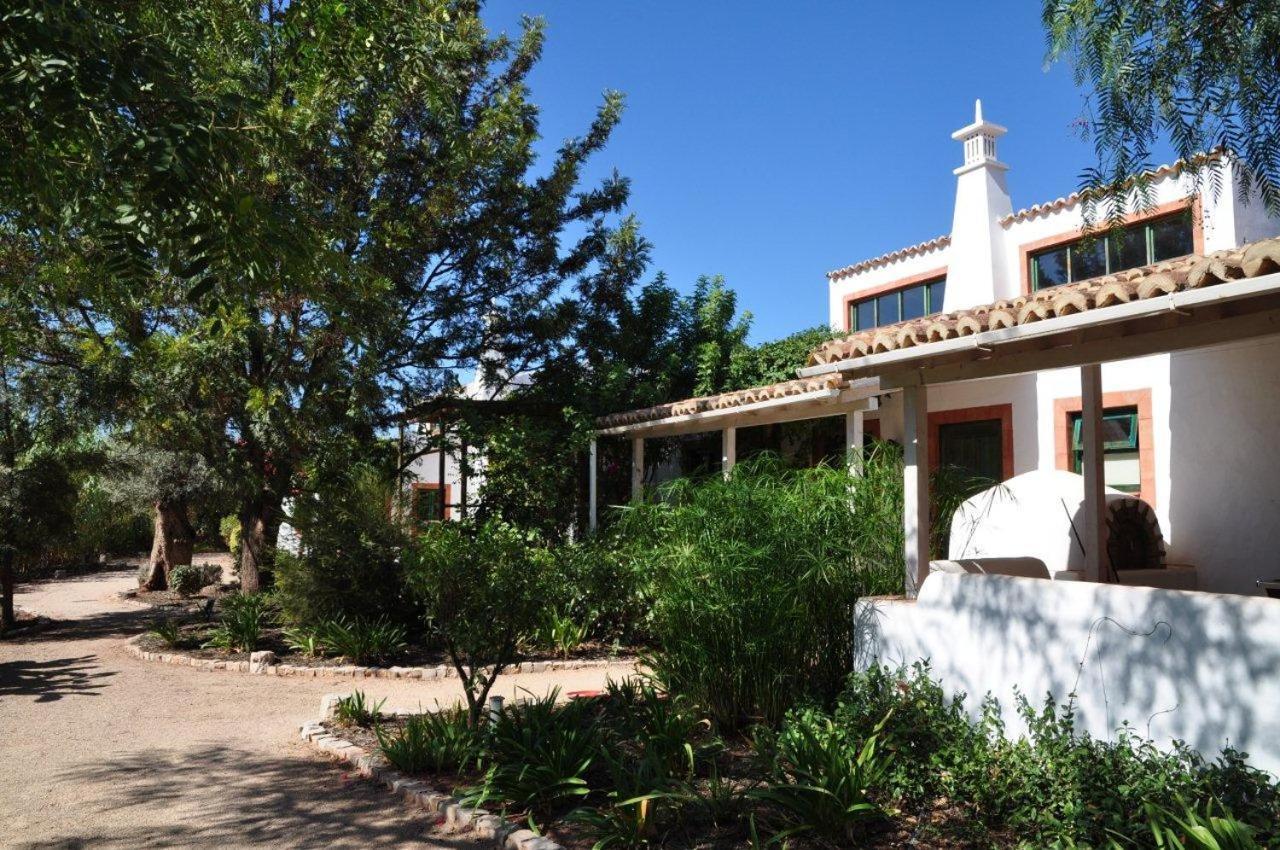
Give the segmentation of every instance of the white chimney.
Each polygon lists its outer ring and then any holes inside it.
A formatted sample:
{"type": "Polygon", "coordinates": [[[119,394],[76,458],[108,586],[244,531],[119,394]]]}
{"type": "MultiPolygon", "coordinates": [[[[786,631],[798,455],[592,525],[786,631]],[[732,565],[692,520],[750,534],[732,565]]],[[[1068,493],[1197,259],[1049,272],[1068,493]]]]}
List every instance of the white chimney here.
{"type": "Polygon", "coordinates": [[[1017,284],[1009,279],[1003,254],[1003,231],[998,221],[1013,211],[1005,179],[1008,166],[997,159],[996,140],[1007,132],[1006,128],[983,120],[981,100],[975,102],[975,121],[952,134],[952,138],[963,143],[964,164],[955,170],[957,185],[950,246],[948,250],[948,271],[943,309],[948,312],[1017,296],[1017,284]]]}

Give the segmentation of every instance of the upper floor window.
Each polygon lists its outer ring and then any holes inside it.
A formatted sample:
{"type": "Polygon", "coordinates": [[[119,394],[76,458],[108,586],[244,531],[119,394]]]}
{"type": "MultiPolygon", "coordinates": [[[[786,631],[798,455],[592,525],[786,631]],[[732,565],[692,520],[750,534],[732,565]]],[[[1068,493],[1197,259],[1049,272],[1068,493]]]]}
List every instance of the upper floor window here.
{"type": "Polygon", "coordinates": [[[941,312],[945,290],[945,276],[881,294],[848,302],[848,326],[851,331],[860,331],[922,317],[941,312]]]}
{"type": "Polygon", "coordinates": [[[1030,254],[1029,280],[1033,291],[1062,284],[1079,281],[1193,253],[1194,243],[1192,221],[1187,213],[1179,213],[1128,225],[1118,235],[1109,231],[1058,245],[1030,254]]]}

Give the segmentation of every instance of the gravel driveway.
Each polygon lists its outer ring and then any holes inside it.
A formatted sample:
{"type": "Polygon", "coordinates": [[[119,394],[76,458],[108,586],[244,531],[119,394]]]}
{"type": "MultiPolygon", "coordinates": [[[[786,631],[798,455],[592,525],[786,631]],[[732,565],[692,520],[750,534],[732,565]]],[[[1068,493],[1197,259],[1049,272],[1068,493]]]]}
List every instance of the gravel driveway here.
{"type": "MultiPolygon", "coordinates": [[[[116,596],[136,583],[132,570],[36,584],[19,588],[18,607],[57,619],[56,627],[24,640],[0,642],[0,846],[19,848],[260,847],[283,848],[471,848],[479,845],[429,830],[425,815],[407,815],[388,794],[347,776],[310,753],[296,738],[297,726],[316,715],[322,694],[351,689],[351,681],[262,677],[223,672],[205,672],[135,659],[123,650],[124,640],[146,628],[151,609],[116,596]]],[[[361,688],[395,706],[457,701],[461,687],[454,681],[362,680],[361,688]]],[[[518,687],[540,694],[556,684],[567,690],[601,687],[608,671],[593,669],[505,677],[494,690],[512,696],[518,687]]]]}

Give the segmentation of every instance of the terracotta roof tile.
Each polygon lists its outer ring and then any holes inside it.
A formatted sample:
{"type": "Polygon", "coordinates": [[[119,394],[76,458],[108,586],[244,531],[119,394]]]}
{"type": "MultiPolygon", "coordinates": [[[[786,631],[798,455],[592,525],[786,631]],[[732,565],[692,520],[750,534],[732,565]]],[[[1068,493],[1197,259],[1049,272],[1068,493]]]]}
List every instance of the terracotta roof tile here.
{"type": "Polygon", "coordinates": [[[933,239],[900,249],[828,272],[826,276],[828,280],[833,282],[866,270],[889,264],[896,261],[931,252],[949,246],[952,238],[948,235],[942,235],[933,239]]]}
{"type": "Polygon", "coordinates": [[[935,315],[860,332],[825,343],[809,354],[808,366],[819,365],[992,330],[1011,327],[1224,282],[1280,272],[1280,237],[1204,256],[1192,255],[1069,284],[1044,289],[1034,293],[950,313],[935,315]]]}
{"type": "Polygon", "coordinates": [[[674,416],[689,415],[744,406],[750,404],[825,390],[839,389],[846,381],[838,375],[825,375],[818,377],[792,380],[770,385],[714,395],[691,398],[661,405],[607,415],[596,420],[600,428],[608,428],[664,419],[674,416]]]}

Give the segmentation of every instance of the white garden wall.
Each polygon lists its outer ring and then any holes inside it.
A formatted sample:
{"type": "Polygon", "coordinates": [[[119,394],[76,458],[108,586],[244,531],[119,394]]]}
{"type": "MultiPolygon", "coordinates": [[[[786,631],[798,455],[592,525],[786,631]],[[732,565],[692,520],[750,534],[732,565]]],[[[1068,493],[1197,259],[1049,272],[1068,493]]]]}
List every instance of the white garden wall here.
{"type": "Polygon", "coordinates": [[[869,599],[859,603],[856,660],[859,670],[874,662],[896,665],[929,659],[933,674],[951,692],[968,694],[966,705],[973,714],[988,691],[998,698],[1011,736],[1025,730],[1016,711],[1015,688],[1039,705],[1048,693],[1061,704],[1074,693],[1079,729],[1109,740],[1124,721],[1162,745],[1181,739],[1211,759],[1227,744],[1250,753],[1250,763],[1280,776],[1280,599],[987,575],[933,573],[923,584],[917,600],[869,599]]]}

